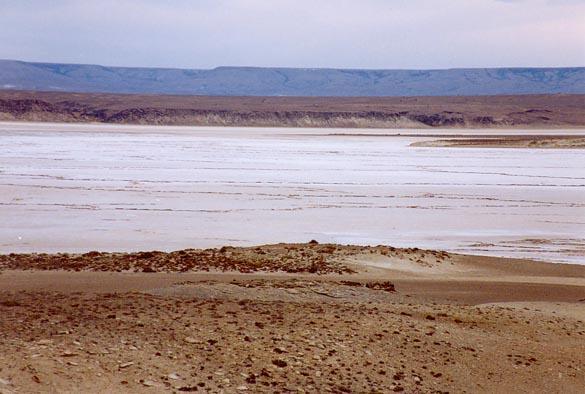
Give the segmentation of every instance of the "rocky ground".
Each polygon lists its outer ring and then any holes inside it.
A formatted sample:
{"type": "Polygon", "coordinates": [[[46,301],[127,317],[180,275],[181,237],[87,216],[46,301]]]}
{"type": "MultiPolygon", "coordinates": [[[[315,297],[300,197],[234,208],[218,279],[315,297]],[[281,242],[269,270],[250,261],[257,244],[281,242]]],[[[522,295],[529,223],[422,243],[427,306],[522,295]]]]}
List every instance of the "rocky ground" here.
{"type": "Polygon", "coordinates": [[[349,247],[313,244],[271,245],[254,248],[229,248],[204,251],[192,249],[188,260],[180,252],[141,254],[31,255],[10,255],[0,258],[0,393],[51,392],[261,392],[408,393],[447,392],[581,392],[585,384],[585,269],[567,265],[556,271],[553,264],[535,264],[535,276],[524,274],[529,262],[477,258],[411,249],[349,247]],[[238,262],[228,266],[216,263],[218,253],[238,262]],[[292,273],[276,269],[284,258],[295,268],[292,273]],[[311,272],[316,256],[322,256],[317,272],[311,272]],[[116,269],[119,262],[128,262],[121,273],[116,269]],[[201,271],[207,261],[209,271],[201,271]]]}
{"type": "Polygon", "coordinates": [[[51,254],[41,253],[0,255],[0,269],[69,270],[73,271],[88,270],[92,271],[169,272],[206,271],[212,270],[235,271],[246,273],[262,271],[266,272],[311,273],[323,274],[330,273],[356,273],[347,264],[345,260],[348,256],[370,255],[391,256],[408,259],[426,265],[443,261],[448,257],[449,253],[412,248],[397,248],[385,246],[369,247],[348,245],[320,244],[314,240],[306,244],[283,244],[267,245],[249,248],[239,247],[225,247],[213,249],[189,249],[171,252],[154,251],[130,253],[109,253],[94,251],[82,254],[71,254],[67,253],[51,254]]]}

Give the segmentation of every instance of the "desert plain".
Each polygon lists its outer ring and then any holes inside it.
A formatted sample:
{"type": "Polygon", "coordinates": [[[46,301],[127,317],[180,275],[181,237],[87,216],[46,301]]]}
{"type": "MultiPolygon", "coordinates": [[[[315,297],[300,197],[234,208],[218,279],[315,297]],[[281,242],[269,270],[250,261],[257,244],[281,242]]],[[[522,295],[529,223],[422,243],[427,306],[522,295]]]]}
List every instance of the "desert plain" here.
{"type": "Polygon", "coordinates": [[[346,246],[312,243],[165,252],[58,254],[13,254],[0,257],[0,326],[3,337],[0,343],[0,389],[3,393],[20,392],[367,392],[581,392],[585,381],[585,266],[463,255],[409,248],[346,246]]]}
{"type": "Polygon", "coordinates": [[[499,131],[369,131],[313,129],[156,129],[133,126],[10,123],[2,125],[2,167],[0,285],[0,393],[57,392],[137,392],[286,393],[293,392],[372,393],[545,392],[580,393],[585,385],[585,301],[583,155],[581,149],[531,145],[529,141],[581,140],[582,130],[529,131],[508,139],[499,131]],[[475,146],[454,146],[435,140],[476,140],[475,146]]]}

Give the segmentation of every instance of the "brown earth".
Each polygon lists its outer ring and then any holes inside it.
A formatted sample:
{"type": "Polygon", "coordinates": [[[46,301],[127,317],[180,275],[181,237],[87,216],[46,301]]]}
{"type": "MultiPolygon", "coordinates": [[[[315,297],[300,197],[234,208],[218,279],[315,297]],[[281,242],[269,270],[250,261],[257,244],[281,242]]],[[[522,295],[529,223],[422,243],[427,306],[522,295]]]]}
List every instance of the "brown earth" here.
{"type": "Polygon", "coordinates": [[[416,142],[409,145],[416,147],[470,147],[493,148],[520,148],[543,149],[581,149],[585,148],[585,137],[581,137],[566,135],[550,136],[524,135],[520,136],[493,137],[485,138],[469,136],[469,138],[455,138],[416,142]]]}
{"type": "Polygon", "coordinates": [[[231,97],[103,94],[13,91],[0,91],[0,120],[10,121],[91,122],[134,124],[222,126],[327,127],[402,128],[440,127],[455,128],[471,127],[476,128],[576,128],[585,126],[585,95],[528,95],[506,96],[444,97],[349,97],[345,98],[315,97],[231,97]]]}
{"type": "Polygon", "coordinates": [[[579,393],[585,385],[585,266],[461,255],[416,249],[309,244],[266,245],[252,248],[227,248],[171,252],[59,254],[5,255],[0,260],[0,393],[25,392],[282,392],[416,392],[548,392],[579,393]]]}

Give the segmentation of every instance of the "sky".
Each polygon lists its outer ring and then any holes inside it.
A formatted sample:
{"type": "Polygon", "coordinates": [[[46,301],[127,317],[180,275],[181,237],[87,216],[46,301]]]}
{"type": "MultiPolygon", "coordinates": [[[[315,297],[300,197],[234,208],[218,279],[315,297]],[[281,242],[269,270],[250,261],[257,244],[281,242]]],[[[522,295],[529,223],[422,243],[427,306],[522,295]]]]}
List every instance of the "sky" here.
{"type": "Polygon", "coordinates": [[[0,58],[31,61],[98,64],[112,66],[172,67],[181,68],[213,68],[219,66],[265,66],[316,68],[429,69],[472,67],[540,67],[585,66],[585,0],[130,0],[0,0],[0,58]]]}

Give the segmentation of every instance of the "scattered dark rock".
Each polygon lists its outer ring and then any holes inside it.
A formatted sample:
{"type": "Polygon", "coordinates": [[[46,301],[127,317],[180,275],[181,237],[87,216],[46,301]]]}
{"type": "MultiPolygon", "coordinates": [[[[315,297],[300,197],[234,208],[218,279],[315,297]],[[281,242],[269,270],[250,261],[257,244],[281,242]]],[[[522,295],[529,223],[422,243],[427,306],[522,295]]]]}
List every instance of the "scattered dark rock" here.
{"type": "Polygon", "coordinates": [[[0,301],[0,305],[2,306],[9,307],[16,307],[21,305],[18,301],[12,300],[6,300],[4,301],[0,301]]]}
{"type": "Polygon", "coordinates": [[[340,283],[347,286],[358,287],[363,287],[364,285],[363,283],[354,281],[350,281],[344,280],[345,281],[341,281],[340,283]]]}
{"type": "Polygon", "coordinates": [[[389,292],[395,292],[395,285],[388,281],[383,281],[385,282],[370,282],[366,284],[366,287],[373,290],[381,290],[389,292]]]}
{"type": "Polygon", "coordinates": [[[285,368],[288,365],[286,361],[280,359],[271,360],[273,361],[271,362],[276,366],[281,368],[285,368]]]}
{"type": "Polygon", "coordinates": [[[183,392],[194,392],[198,391],[198,387],[196,386],[182,386],[184,387],[180,387],[176,390],[183,392]]]}

